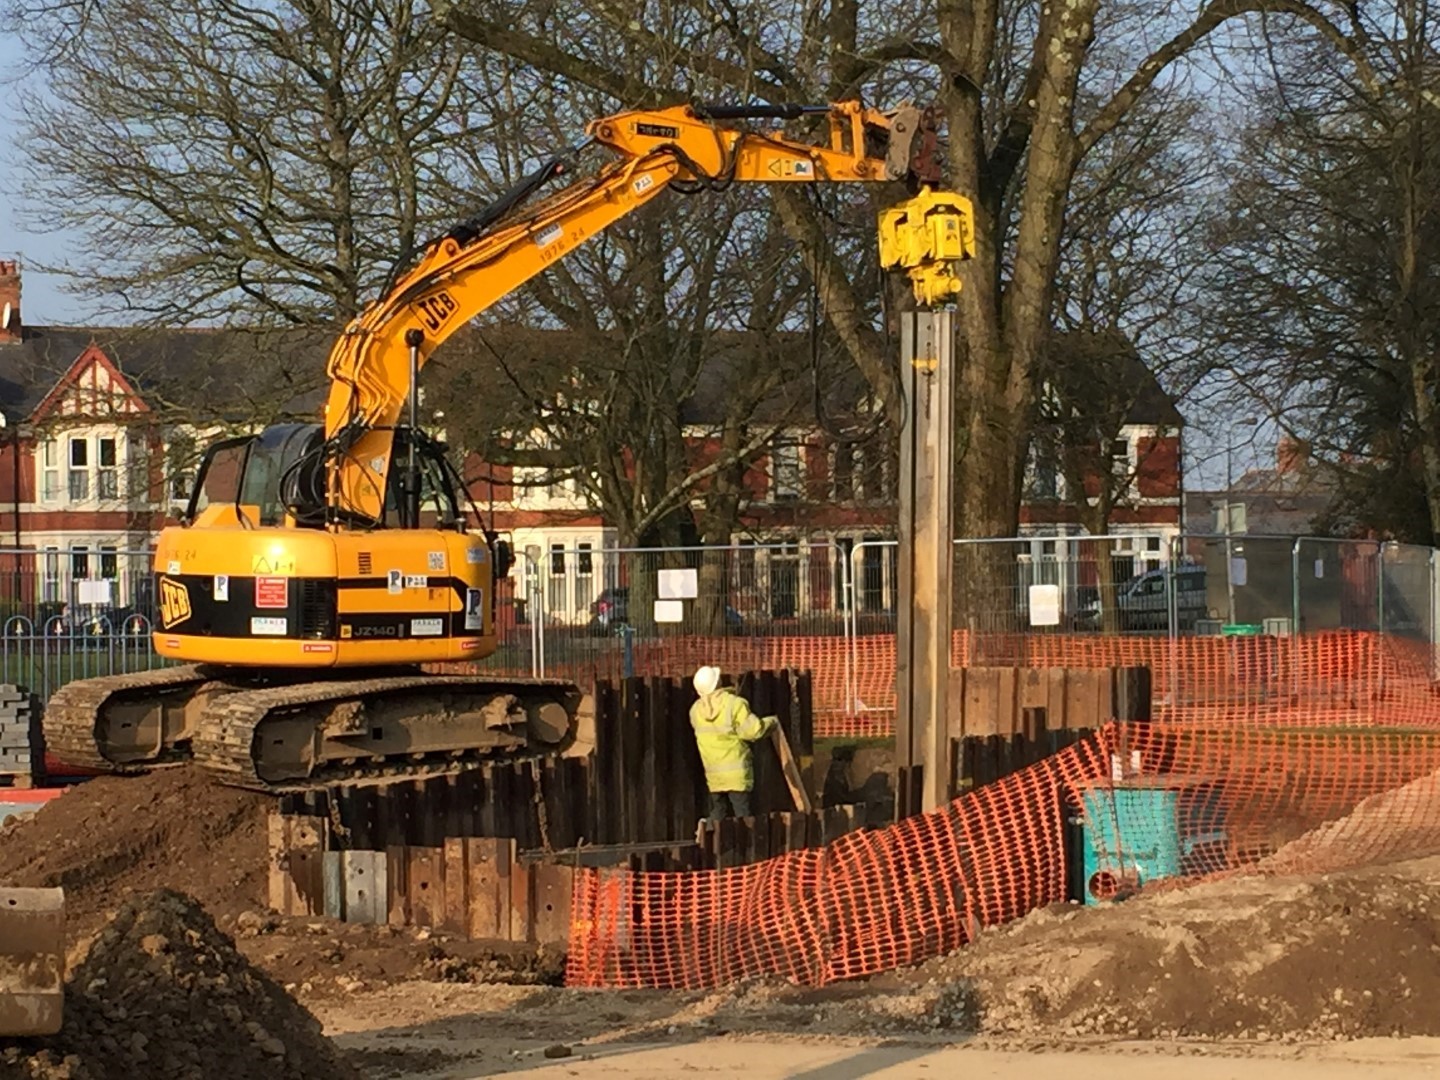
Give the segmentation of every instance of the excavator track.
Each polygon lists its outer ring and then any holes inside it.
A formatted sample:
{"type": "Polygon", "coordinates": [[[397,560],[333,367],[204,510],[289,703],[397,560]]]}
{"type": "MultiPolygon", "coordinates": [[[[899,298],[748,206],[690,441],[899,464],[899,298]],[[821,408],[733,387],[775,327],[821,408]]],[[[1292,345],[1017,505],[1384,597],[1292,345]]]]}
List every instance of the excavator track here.
{"type": "Polygon", "coordinates": [[[327,680],[231,691],[210,701],[191,744],[195,760],[222,783],[283,794],[348,781],[379,777],[428,775],[452,770],[475,758],[551,756],[561,753],[576,737],[587,701],[574,684],[553,680],[522,680],[489,676],[416,674],[353,680],[327,680]]]}
{"type": "Polygon", "coordinates": [[[68,765],[104,772],[136,774],[158,766],[189,761],[188,732],[166,717],[167,712],[183,711],[199,689],[214,678],[198,665],[184,665],[73,681],[59,688],[46,703],[43,723],[46,749],[68,765]]]}

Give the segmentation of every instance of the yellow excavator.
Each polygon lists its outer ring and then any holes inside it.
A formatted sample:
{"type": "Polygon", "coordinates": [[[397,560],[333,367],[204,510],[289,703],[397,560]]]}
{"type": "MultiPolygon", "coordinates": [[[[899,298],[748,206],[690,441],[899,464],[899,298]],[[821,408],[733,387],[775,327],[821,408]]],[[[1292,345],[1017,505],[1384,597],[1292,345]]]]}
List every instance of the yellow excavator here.
{"type": "MultiPolygon", "coordinates": [[[[161,532],[154,561],[158,610],[153,649],[179,666],[71,682],[50,698],[44,718],[48,746],[63,761],[103,771],[132,772],[192,758],[231,784],[281,791],[363,776],[433,771],[474,756],[561,753],[572,743],[589,707],[579,687],[562,681],[427,672],[421,665],[486,658],[497,648],[495,585],[510,569],[509,547],[486,529],[468,531],[463,486],[440,446],[416,422],[418,378],[427,359],[460,327],[604,229],[670,189],[690,193],[737,183],[905,182],[923,194],[938,180],[931,115],[911,105],[884,112],[844,102],[819,106],[683,106],[613,115],[588,124],[585,141],[546,163],[489,206],[430,244],[338,338],[327,365],[331,386],[322,424],[284,424],[208,446],[182,523],[161,532]],[[733,122],[793,120],[813,115],[828,122],[828,142],[814,145],[733,122]],[[569,173],[579,151],[594,142],[617,156],[600,169],[531,204],[542,185],[569,173]]],[[[967,203],[945,203],[927,235],[974,238],[967,203]]],[[[917,280],[935,267],[922,253],[910,268],[917,280]]]]}

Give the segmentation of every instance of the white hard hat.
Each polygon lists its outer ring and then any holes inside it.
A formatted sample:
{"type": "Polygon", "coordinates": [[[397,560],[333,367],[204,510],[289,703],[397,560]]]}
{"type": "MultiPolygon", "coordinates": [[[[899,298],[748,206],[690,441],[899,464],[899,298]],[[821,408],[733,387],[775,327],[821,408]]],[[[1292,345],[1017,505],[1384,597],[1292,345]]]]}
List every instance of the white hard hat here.
{"type": "Polygon", "coordinates": [[[697,693],[702,696],[712,693],[718,688],[721,672],[720,667],[710,666],[702,666],[696,672],[693,679],[693,684],[697,693]]]}

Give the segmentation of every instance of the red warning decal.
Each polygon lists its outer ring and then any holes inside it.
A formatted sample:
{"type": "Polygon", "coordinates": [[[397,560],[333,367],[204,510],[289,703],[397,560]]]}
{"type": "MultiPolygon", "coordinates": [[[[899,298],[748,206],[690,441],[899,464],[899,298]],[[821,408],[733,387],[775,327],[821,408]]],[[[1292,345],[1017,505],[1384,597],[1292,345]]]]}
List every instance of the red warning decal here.
{"type": "Polygon", "coordinates": [[[255,587],[255,604],[256,608],[283,609],[288,608],[288,577],[257,577],[255,587]]]}

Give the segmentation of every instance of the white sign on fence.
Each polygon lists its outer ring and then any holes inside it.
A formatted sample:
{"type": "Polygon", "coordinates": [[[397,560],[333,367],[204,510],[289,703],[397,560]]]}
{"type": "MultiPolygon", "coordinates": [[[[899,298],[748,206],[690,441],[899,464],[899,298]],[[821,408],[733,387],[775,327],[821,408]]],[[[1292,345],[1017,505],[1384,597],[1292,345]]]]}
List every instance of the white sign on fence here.
{"type": "Polygon", "coordinates": [[[112,597],[112,582],[107,579],[102,580],[79,580],[78,585],[78,604],[83,605],[110,605],[112,597]]]}
{"type": "Polygon", "coordinates": [[[675,599],[659,599],[654,602],[654,620],[658,623],[679,623],[683,621],[684,613],[683,601],[675,599]]]}
{"type": "Polygon", "coordinates": [[[1057,626],[1060,622],[1060,590],[1057,584],[1036,584],[1029,586],[1028,592],[1029,606],[1029,621],[1032,626],[1057,626]]]}
{"type": "Polygon", "coordinates": [[[698,595],[698,586],[697,571],[692,568],[687,569],[664,569],[658,571],[658,597],[665,600],[695,599],[698,595]]]}

